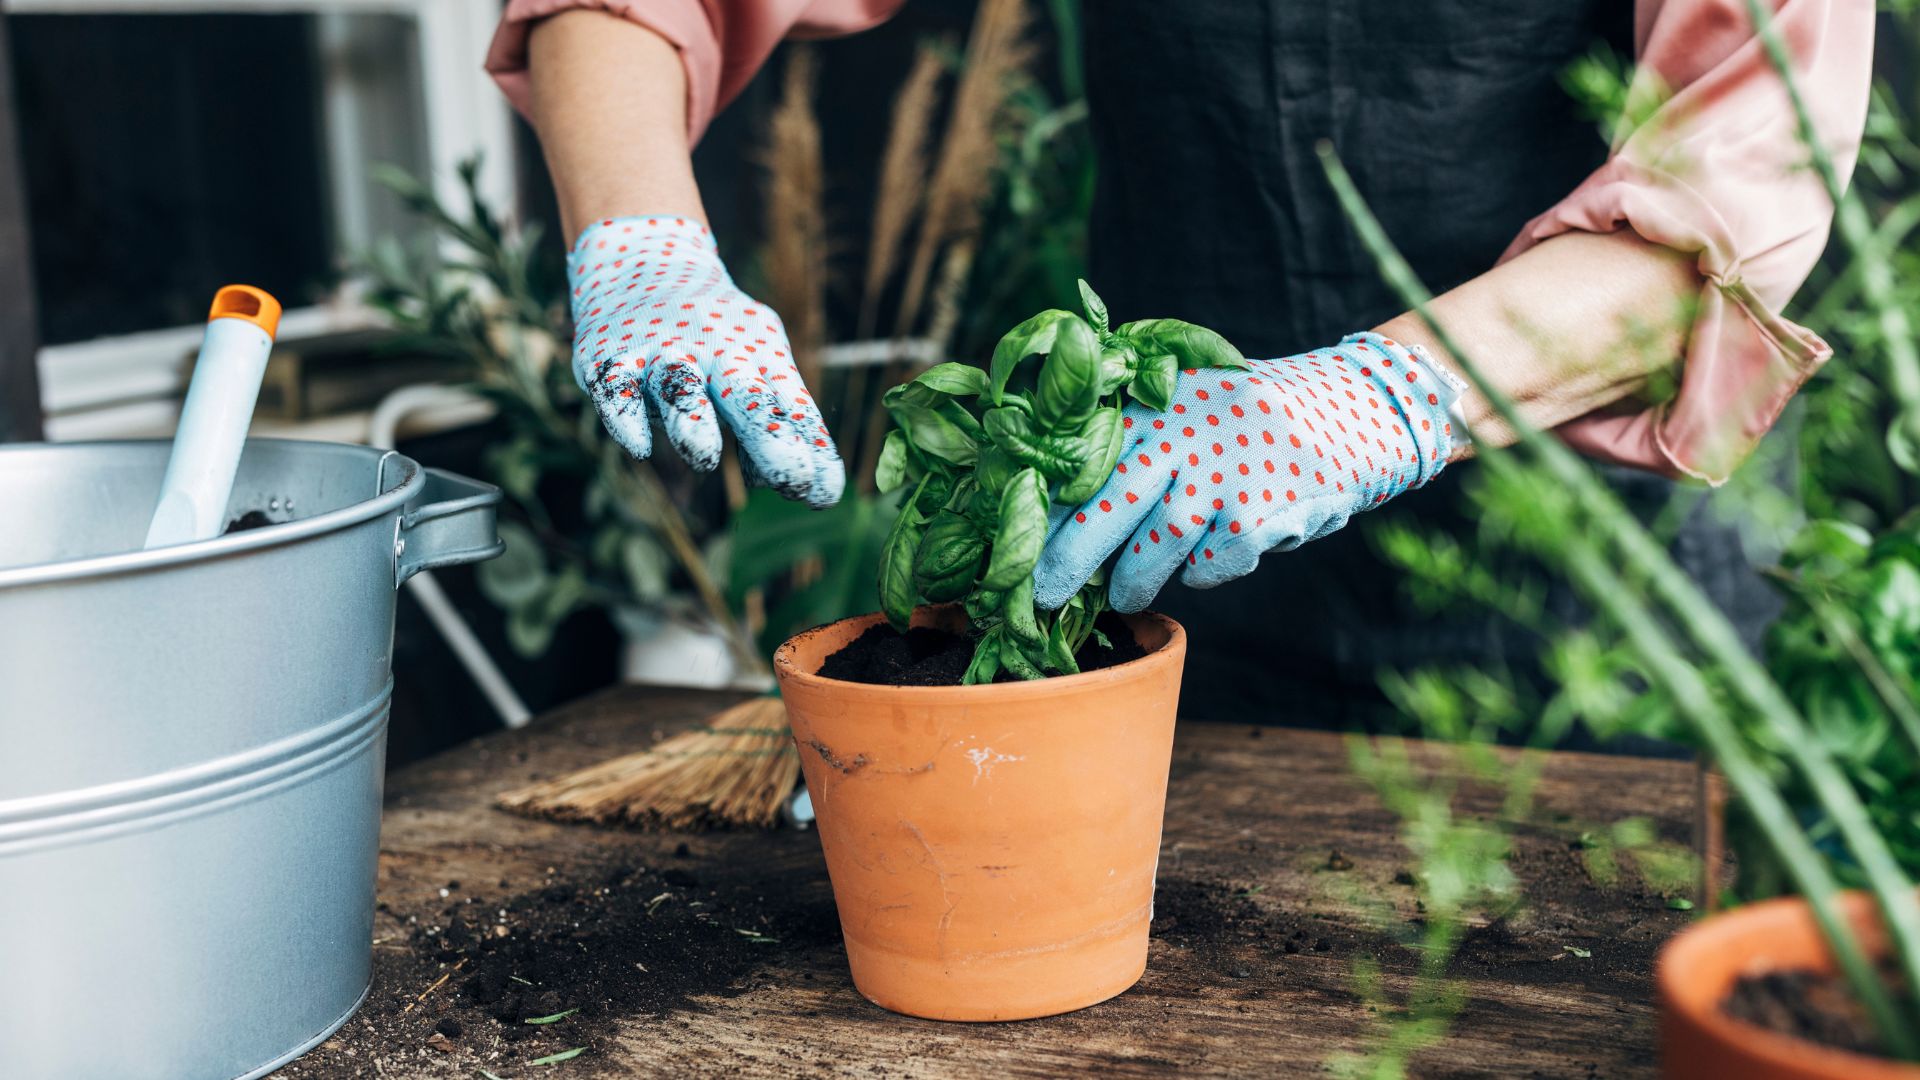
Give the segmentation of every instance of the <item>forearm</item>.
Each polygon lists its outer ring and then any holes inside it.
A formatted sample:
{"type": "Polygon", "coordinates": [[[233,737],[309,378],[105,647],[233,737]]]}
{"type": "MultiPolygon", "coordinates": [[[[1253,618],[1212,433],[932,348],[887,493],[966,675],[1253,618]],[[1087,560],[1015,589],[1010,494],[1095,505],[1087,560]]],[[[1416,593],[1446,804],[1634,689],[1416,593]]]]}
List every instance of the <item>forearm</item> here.
{"type": "Polygon", "coordinates": [[[541,21],[532,31],[528,54],[532,116],[556,190],[565,236],[570,240],[596,219],[641,214],[679,214],[705,223],[705,213],[691,168],[684,68],[674,46],[650,29],[605,12],[575,9],[541,21]]]}
{"type": "MultiPolygon", "coordinates": [[[[1607,234],[1572,232],[1549,240],[1436,298],[1430,310],[1494,385],[1516,402],[1522,416],[1537,428],[1550,428],[1642,392],[1656,373],[1672,369],[1680,360],[1701,280],[1689,255],[1650,243],[1628,230],[1607,234]]],[[[1477,388],[1470,388],[1461,401],[1473,438],[1494,445],[1508,445],[1515,437],[1477,388]]],[[[1404,343],[1423,345],[1440,363],[1454,363],[1419,316],[1408,312],[1380,326],[1377,332],[1404,343]]],[[[1459,439],[1456,456],[1470,452],[1471,443],[1459,439]]]]}

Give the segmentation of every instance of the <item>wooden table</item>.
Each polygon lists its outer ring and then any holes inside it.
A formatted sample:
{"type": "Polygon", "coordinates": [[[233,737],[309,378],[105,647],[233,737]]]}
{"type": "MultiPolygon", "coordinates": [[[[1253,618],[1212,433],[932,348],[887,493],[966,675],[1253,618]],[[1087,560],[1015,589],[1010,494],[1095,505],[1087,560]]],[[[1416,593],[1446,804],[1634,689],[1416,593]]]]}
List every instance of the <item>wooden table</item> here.
{"type": "MultiPolygon", "coordinates": [[[[1352,773],[1343,736],[1298,730],[1183,723],[1176,743],[1148,973],[1117,999],[1068,1016],[1012,1024],[952,1025],[893,1016],[862,1000],[848,977],[817,837],[806,830],[678,836],[526,820],[491,808],[496,792],[644,746],[735,699],[716,694],[619,688],[563,708],[522,730],[483,738],[391,776],[381,845],[374,984],[366,1006],[337,1034],[283,1076],[663,1076],[667,1075],[1004,1076],[1211,1074],[1321,1077],[1330,1054],[1364,1048],[1376,1016],[1355,990],[1355,958],[1377,957],[1390,993],[1405,989],[1417,956],[1402,943],[1420,916],[1397,821],[1352,773]],[[582,1053],[549,1066],[529,1062],[576,1046],[582,1053]],[[523,1020],[575,1008],[580,1011],[541,1026],[523,1020]]],[[[1536,815],[1515,827],[1514,867],[1529,895],[1524,911],[1470,934],[1453,969],[1469,999],[1450,1036],[1415,1058],[1418,1076],[1651,1077],[1655,1072],[1651,955],[1688,918],[1629,871],[1603,886],[1593,880],[1576,839],[1585,828],[1643,815],[1672,841],[1690,837],[1694,770],[1683,762],[1555,753],[1538,786],[1536,815]]],[[[1493,813],[1489,794],[1465,791],[1456,807],[1493,813]]]]}

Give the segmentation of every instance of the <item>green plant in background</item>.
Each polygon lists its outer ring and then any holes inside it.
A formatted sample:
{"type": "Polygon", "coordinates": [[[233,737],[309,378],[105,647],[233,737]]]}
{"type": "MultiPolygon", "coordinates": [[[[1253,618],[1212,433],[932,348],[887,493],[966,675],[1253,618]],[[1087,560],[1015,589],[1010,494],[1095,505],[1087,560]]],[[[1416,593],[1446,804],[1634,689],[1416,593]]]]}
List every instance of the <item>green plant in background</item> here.
{"type": "Polygon", "coordinates": [[[955,356],[985,355],[1004,328],[1039,307],[1072,305],[1077,295],[1077,281],[1085,276],[1087,239],[1097,168],[1086,103],[1079,0],[1047,0],[1048,31],[1054,47],[1055,89],[1039,78],[1023,80],[1011,90],[1000,139],[999,170],[982,216],[979,246],[949,340],[955,356]]]}
{"type": "Polygon", "coordinates": [[[1034,607],[1032,574],[1048,532],[1050,506],[1076,506],[1095,494],[1113,472],[1123,445],[1122,399],[1165,410],[1180,369],[1245,366],[1241,354],[1218,333],[1174,319],[1147,319],[1110,328],[1106,307],[1084,282],[1078,283],[1087,315],[1054,308],[1027,319],[1000,338],[987,371],[956,362],[937,365],[882,397],[898,428],[886,435],[875,480],[882,492],[910,488],[884,546],[878,580],[882,610],[902,632],[918,602],[962,602],[977,643],[965,682],[989,683],[1003,670],[1026,679],[1079,671],[1074,657],[1096,629],[1093,622],[1106,608],[1105,576],[1099,573],[1057,613],[1034,607]],[[1044,358],[1037,368],[1021,366],[1035,355],[1044,358]]]}
{"type": "MultiPolygon", "coordinates": [[[[1577,719],[1602,736],[1629,732],[1681,739],[1702,748],[1735,789],[1728,829],[1739,856],[1742,894],[1796,891],[1806,898],[1849,985],[1874,1019],[1889,1055],[1911,1059],[1920,1051],[1912,1026],[1920,1010],[1920,910],[1913,891],[1919,801],[1910,784],[1920,753],[1920,699],[1915,693],[1920,637],[1920,555],[1915,420],[1920,414],[1920,342],[1907,315],[1920,282],[1920,268],[1904,240],[1920,220],[1915,152],[1883,91],[1876,96],[1859,188],[1845,194],[1794,90],[1804,142],[1837,207],[1835,245],[1807,321],[1842,344],[1842,355],[1812,388],[1802,445],[1808,506],[1820,516],[1797,532],[1774,576],[1788,595],[1787,610],[1769,634],[1764,664],[1746,652],[1732,629],[1665,554],[1658,532],[1640,524],[1578,459],[1559,443],[1528,428],[1440,326],[1428,323],[1521,438],[1513,449],[1489,452],[1467,489],[1480,510],[1484,545],[1527,552],[1570,580],[1596,616],[1573,628],[1543,617],[1537,583],[1502,579],[1460,549],[1409,534],[1388,537],[1385,551],[1433,602],[1473,600],[1507,612],[1539,635],[1552,696],[1534,707],[1540,731],[1562,730],[1577,719]],[[1843,883],[1869,889],[1889,930],[1894,977],[1882,980],[1833,906],[1843,883]]],[[[1331,154],[1327,170],[1357,230],[1404,301],[1424,314],[1428,295],[1385,237],[1331,154]]],[[[1436,1010],[1407,1009],[1348,1067],[1380,1066],[1372,1075],[1400,1075],[1410,1048],[1440,1038],[1436,1010]]],[[[1644,830],[1617,823],[1581,847],[1600,880],[1615,850],[1645,840],[1644,830]]],[[[1686,870],[1678,856],[1635,854],[1643,873],[1676,882],[1686,870]]],[[[1783,52],[1760,5],[1748,4],[1771,56],[1792,87],[1783,52]]],[[[1425,956],[1412,1000],[1444,1001],[1425,956]]],[[[1428,672],[1417,677],[1443,683],[1461,674],[1428,672]]],[[[1590,67],[1575,78],[1591,90],[1598,81],[1590,67]]],[[[1500,672],[1465,675],[1510,684],[1500,672]]],[[[1657,518],[1656,529],[1687,507],[1657,518]]]]}
{"type": "Polygon", "coordinates": [[[470,159],[459,167],[469,204],[457,211],[441,203],[428,186],[398,169],[382,169],[377,176],[428,226],[413,249],[390,237],[362,257],[369,303],[383,311],[400,334],[394,346],[460,361],[471,375],[470,387],[498,407],[507,435],[487,453],[488,474],[511,497],[519,518],[500,525],[507,552],[478,572],[481,589],[506,612],[509,643],[524,656],[544,654],[560,621],[583,607],[603,607],[629,632],[642,631],[659,618],[690,618],[722,628],[745,671],[762,665],[725,601],[726,532],[702,516],[678,508],[690,502],[690,484],[676,491],[646,462],[633,461],[604,431],[569,369],[564,274],[537,225],[511,230],[484,201],[475,187],[479,161],[470,159]]]}

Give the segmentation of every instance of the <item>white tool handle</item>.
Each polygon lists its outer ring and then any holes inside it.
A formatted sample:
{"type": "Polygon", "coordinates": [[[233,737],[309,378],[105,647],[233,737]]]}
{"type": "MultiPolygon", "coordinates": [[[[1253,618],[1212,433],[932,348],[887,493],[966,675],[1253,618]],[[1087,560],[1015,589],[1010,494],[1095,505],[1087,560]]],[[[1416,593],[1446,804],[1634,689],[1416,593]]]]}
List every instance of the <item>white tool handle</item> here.
{"type": "Polygon", "coordinates": [[[217,294],[184,405],[160,496],[144,545],[148,549],[216,537],[224,529],[226,508],[277,326],[279,306],[267,293],[245,286],[227,286],[217,294]]]}

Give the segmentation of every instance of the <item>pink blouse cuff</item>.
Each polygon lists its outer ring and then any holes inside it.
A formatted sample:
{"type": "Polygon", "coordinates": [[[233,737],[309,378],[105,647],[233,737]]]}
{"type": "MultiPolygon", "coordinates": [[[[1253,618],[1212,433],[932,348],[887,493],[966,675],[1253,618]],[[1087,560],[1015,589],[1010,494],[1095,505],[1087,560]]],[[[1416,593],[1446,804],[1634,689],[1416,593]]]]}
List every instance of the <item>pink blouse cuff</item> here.
{"type": "Polygon", "coordinates": [[[516,108],[525,115],[529,110],[528,43],[532,25],[540,19],[566,10],[583,9],[609,12],[655,31],[679,50],[686,73],[689,142],[697,143],[715,114],[739,94],[782,39],[829,37],[863,30],[888,19],[904,0],[510,0],[489,48],[485,66],[516,108]]]}
{"type": "Polygon", "coordinates": [[[528,75],[528,41],[533,23],[562,11],[580,9],[605,11],[647,27],[678,48],[687,72],[687,113],[690,138],[696,142],[719,107],[718,95],[721,68],[720,39],[700,0],[583,0],[510,0],[488,49],[485,67],[516,109],[526,116],[530,108],[530,81],[528,75]]]}
{"type": "Polygon", "coordinates": [[[1569,445],[1589,457],[1671,475],[1722,484],[1772,426],[1787,403],[1833,352],[1818,335],[1782,317],[1744,278],[1732,235],[1721,215],[1701,195],[1676,178],[1647,170],[1624,158],[1614,158],[1555,207],[1528,224],[1503,257],[1503,261],[1551,237],[1574,230],[1605,234],[1625,226],[1652,243],[1695,254],[1703,285],[1686,345],[1678,393],[1668,401],[1649,407],[1602,411],[1567,423],[1558,432],[1569,445]]]}
{"type": "MultiPolygon", "coordinates": [[[[1510,258],[1551,237],[1574,230],[1602,233],[1627,227],[1648,241],[1693,255],[1704,282],[1684,350],[1676,394],[1659,404],[1618,407],[1572,421],[1558,429],[1568,443],[1591,457],[1720,484],[1756,445],[1800,386],[1832,355],[1828,343],[1779,314],[1819,257],[1834,210],[1825,188],[1809,168],[1782,80],[1759,42],[1744,0],[1637,0],[1636,33],[1639,66],[1629,100],[1660,100],[1659,108],[1619,141],[1610,160],[1556,206],[1529,222],[1502,258],[1510,258]]],[[[1872,0],[1767,0],[1818,134],[1844,178],[1853,166],[1866,111],[1874,24],[1872,0]]]]}

